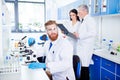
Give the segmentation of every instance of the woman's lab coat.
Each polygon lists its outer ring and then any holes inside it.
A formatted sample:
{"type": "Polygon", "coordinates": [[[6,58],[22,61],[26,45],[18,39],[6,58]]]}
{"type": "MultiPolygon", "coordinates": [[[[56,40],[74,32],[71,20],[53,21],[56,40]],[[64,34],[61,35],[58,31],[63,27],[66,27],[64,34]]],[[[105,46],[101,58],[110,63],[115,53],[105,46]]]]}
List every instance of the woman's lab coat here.
{"type": "Polygon", "coordinates": [[[91,58],[93,53],[94,43],[95,43],[96,31],[96,23],[95,23],[93,18],[92,18],[88,15],[86,15],[83,22],[80,27],[79,30],[79,39],[77,43],[77,56],[78,54],[82,63],[82,66],[85,67],[89,67],[90,61],[91,63],[91,58]]]}
{"type": "MultiPolygon", "coordinates": [[[[78,32],[79,29],[81,24],[80,21],[77,21],[76,24],[72,25],[72,21],[65,21],[64,24],[68,31],[72,33],[77,32],[78,32]]],[[[73,48],[74,53],[72,54],[76,54],[76,46],[77,38],[67,37],[69,41],[70,41],[73,46],[74,50],[73,48]]]]}
{"type": "Polygon", "coordinates": [[[63,36],[59,36],[57,40],[53,42],[53,45],[49,51],[49,48],[50,40],[46,42],[44,46],[45,50],[46,57],[46,61],[48,69],[52,74],[53,80],[68,80],[65,78],[68,78],[70,80],[75,80],[75,78],[73,68],[73,63],[72,61],[73,57],[72,59],[73,55],[73,48],[72,46],[67,39],[62,37],[63,36]]]}

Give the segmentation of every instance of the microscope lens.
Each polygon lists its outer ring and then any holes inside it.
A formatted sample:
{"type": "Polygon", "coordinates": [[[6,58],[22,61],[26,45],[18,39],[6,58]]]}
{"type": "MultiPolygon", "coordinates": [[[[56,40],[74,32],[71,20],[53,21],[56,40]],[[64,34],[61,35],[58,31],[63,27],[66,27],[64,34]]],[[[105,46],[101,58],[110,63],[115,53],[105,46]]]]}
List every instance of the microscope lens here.
{"type": "Polygon", "coordinates": [[[27,56],[27,60],[30,60],[30,58],[31,57],[27,56]]]}
{"type": "Polygon", "coordinates": [[[33,56],[34,57],[36,57],[35,53],[33,56]]]}

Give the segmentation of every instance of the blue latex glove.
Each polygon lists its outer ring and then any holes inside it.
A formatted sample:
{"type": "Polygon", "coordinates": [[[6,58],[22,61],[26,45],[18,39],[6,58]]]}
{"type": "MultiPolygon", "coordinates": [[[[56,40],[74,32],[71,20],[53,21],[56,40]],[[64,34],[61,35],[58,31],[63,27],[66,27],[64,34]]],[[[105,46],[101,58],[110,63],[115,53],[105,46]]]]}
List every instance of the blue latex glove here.
{"type": "Polygon", "coordinates": [[[30,63],[28,66],[29,69],[37,69],[42,68],[46,68],[46,64],[44,63],[32,62],[34,63],[30,63]]]}

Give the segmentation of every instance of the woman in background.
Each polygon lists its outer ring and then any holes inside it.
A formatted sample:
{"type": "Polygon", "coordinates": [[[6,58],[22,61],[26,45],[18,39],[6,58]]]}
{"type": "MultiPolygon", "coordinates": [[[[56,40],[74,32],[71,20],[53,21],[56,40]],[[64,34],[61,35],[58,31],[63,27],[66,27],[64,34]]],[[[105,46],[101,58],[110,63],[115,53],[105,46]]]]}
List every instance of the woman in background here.
{"type": "MultiPolygon", "coordinates": [[[[68,31],[72,33],[73,33],[74,36],[74,33],[78,33],[78,30],[80,26],[81,25],[80,20],[78,16],[78,13],[76,9],[71,9],[69,13],[70,19],[70,21],[66,22],[64,23],[66,24],[64,24],[68,31]]],[[[69,41],[70,41],[73,46],[74,50],[73,49],[75,55],[76,53],[76,47],[77,39],[78,38],[74,37],[67,36],[69,41]]]]}

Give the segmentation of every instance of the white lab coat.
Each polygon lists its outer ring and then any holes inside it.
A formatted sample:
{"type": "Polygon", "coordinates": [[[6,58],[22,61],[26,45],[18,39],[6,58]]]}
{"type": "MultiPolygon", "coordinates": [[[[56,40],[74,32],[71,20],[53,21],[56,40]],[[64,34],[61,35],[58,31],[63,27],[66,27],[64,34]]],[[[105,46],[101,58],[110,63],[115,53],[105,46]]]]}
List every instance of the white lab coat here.
{"type": "Polygon", "coordinates": [[[94,45],[96,34],[96,24],[93,18],[92,18],[88,15],[86,15],[83,22],[80,27],[79,30],[79,39],[77,43],[77,55],[80,57],[82,64],[83,67],[89,67],[90,61],[91,63],[91,59],[93,52],[94,45]]]}
{"type": "MultiPolygon", "coordinates": [[[[68,31],[72,33],[77,32],[78,32],[79,29],[81,24],[80,21],[77,21],[76,24],[72,25],[72,21],[65,21],[64,24],[68,31]]],[[[76,38],[67,37],[70,42],[73,46],[74,49],[73,50],[74,53],[72,54],[76,54],[76,43],[78,39],[77,38],[75,39],[76,38]]]]}
{"type": "Polygon", "coordinates": [[[53,45],[49,51],[49,48],[50,40],[47,41],[44,46],[44,50],[46,55],[46,61],[48,69],[52,74],[53,80],[66,80],[66,77],[70,78],[68,79],[71,80],[75,80],[75,78],[73,68],[73,63],[72,61],[73,57],[72,59],[73,55],[73,48],[72,46],[67,39],[62,37],[63,36],[59,36],[57,40],[53,42],[53,45]]]}

